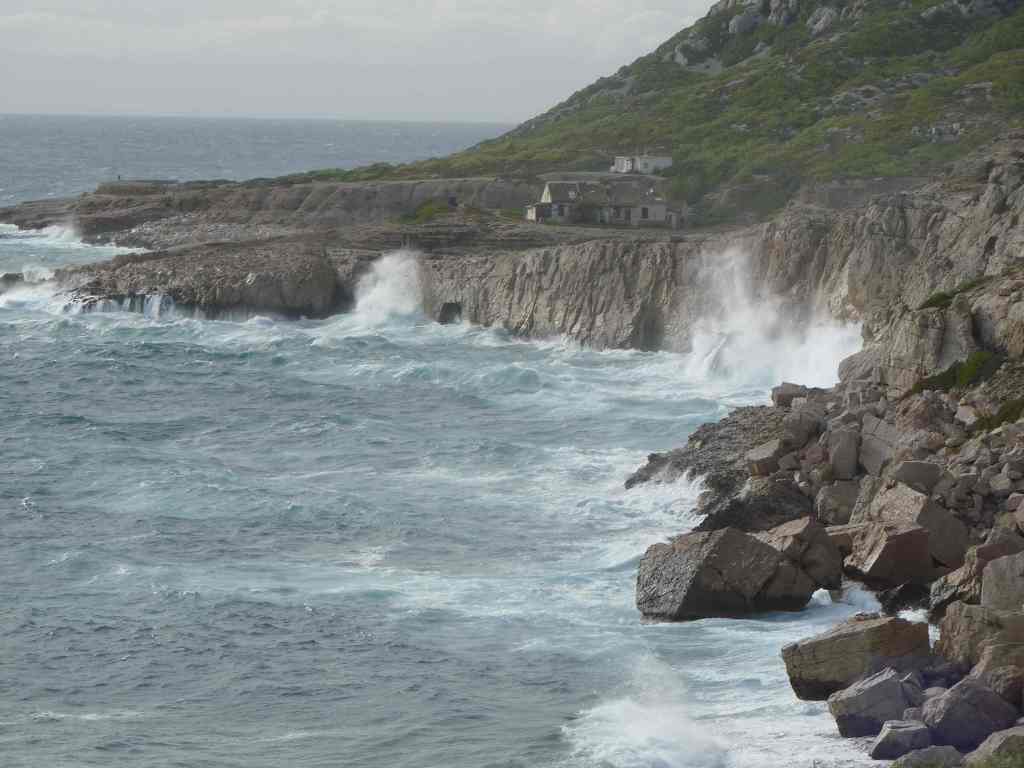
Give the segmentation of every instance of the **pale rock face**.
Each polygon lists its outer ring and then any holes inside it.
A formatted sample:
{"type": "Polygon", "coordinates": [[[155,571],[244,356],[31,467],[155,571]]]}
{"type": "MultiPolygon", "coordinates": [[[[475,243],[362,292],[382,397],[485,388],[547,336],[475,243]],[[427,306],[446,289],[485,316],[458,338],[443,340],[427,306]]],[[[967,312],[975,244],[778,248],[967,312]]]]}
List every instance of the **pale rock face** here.
{"type": "Polygon", "coordinates": [[[1024,609],[1024,552],[999,558],[992,560],[985,566],[982,579],[981,602],[982,606],[998,610],[1010,610],[1019,611],[1024,609]]]}
{"type": "Polygon", "coordinates": [[[888,667],[913,667],[931,653],[927,625],[923,623],[913,623],[897,618],[860,615],[820,635],[783,647],[782,654],[792,686],[798,698],[806,700],[823,700],[832,694],[847,687],[865,675],[888,667]]]}

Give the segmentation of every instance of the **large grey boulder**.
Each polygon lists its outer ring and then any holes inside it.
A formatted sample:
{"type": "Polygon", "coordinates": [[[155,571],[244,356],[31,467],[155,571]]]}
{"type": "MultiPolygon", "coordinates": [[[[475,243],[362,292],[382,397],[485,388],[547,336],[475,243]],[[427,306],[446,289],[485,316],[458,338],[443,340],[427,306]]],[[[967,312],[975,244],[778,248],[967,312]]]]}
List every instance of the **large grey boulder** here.
{"type": "Polygon", "coordinates": [[[853,479],[857,473],[861,436],[859,430],[848,427],[834,430],[828,434],[828,443],[829,459],[833,475],[836,480],[848,481],[853,479]]]}
{"type": "Polygon", "coordinates": [[[901,435],[898,428],[870,414],[864,414],[861,436],[859,462],[866,472],[879,477],[892,460],[901,435]]]}
{"type": "Polygon", "coordinates": [[[652,545],[640,561],[636,590],[636,606],[645,616],[671,620],[689,620],[710,617],[728,617],[775,610],[794,611],[803,608],[816,588],[814,582],[773,547],[744,532],[728,528],[719,531],[690,533],[677,537],[672,543],[652,545]]]}
{"type": "Polygon", "coordinates": [[[982,581],[981,604],[986,607],[1001,610],[1013,610],[1020,611],[1024,606],[1024,552],[992,560],[984,568],[982,581]]]}
{"type": "Polygon", "coordinates": [[[932,746],[909,753],[891,764],[889,768],[959,768],[963,763],[963,756],[956,748],[949,746],[932,746]]]}
{"type": "Polygon", "coordinates": [[[1019,712],[996,693],[973,678],[966,678],[940,696],[927,700],[923,707],[924,722],[931,730],[934,741],[938,744],[955,746],[960,749],[973,749],[983,742],[991,733],[1009,728],[1016,722],[1019,712]]]}
{"type": "Polygon", "coordinates": [[[854,480],[846,480],[831,483],[823,486],[815,497],[814,510],[818,520],[829,526],[843,525],[848,524],[860,490],[860,484],[854,480]]]}
{"type": "Polygon", "coordinates": [[[818,587],[833,590],[842,588],[843,566],[843,559],[839,550],[823,526],[809,517],[783,524],[765,533],[755,534],[758,538],[773,547],[810,577],[818,587]]]}
{"type": "Polygon", "coordinates": [[[929,549],[933,558],[940,563],[950,568],[959,568],[964,562],[969,533],[963,524],[925,494],[900,483],[878,494],[873,500],[865,515],[869,521],[908,525],[918,525],[929,532],[929,549]]]}
{"type": "MultiPolygon", "coordinates": [[[[930,656],[930,645],[927,625],[892,617],[881,617],[875,614],[858,614],[845,622],[822,634],[786,646],[781,650],[791,684],[798,698],[805,700],[825,700],[832,694],[842,690],[865,676],[889,667],[896,669],[911,669],[919,666],[930,656]]],[[[902,710],[892,719],[898,719],[902,710]]]]}
{"type": "Polygon", "coordinates": [[[878,523],[869,523],[855,529],[852,534],[851,554],[844,560],[847,571],[873,588],[884,589],[910,584],[928,584],[934,576],[934,569],[930,547],[930,533],[921,527],[878,523]]]}
{"type": "Polygon", "coordinates": [[[993,733],[975,750],[966,756],[965,762],[967,766],[977,765],[996,758],[1016,758],[1024,765],[1024,726],[1017,726],[993,733]]]}
{"type": "Polygon", "coordinates": [[[836,722],[840,734],[845,737],[858,737],[878,734],[886,721],[897,721],[910,704],[902,686],[899,673],[890,668],[856,682],[850,686],[829,696],[828,707],[836,722]]]}
{"type": "Polygon", "coordinates": [[[927,748],[932,745],[931,735],[927,726],[923,722],[899,720],[885,722],[878,736],[873,744],[869,753],[872,758],[877,760],[898,758],[916,750],[927,748]]]}
{"type": "Polygon", "coordinates": [[[698,510],[706,515],[695,531],[711,531],[730,527],[745,531],[766,531],[784,523],[809,516],[813,510],[813,502],[791,481],[757,477],[749,479],[738,493],[713,494],[698,510]]]}

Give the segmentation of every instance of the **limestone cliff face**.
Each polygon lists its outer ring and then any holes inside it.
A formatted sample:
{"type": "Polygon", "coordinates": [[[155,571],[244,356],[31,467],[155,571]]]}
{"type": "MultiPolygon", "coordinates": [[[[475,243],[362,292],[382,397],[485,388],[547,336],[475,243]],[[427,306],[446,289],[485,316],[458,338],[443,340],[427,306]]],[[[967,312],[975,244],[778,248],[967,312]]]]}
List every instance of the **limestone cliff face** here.
{"type": "Polygon", "coordinates": [[[436,317],[457,312],[470,322],[503,326],[517,333],[536,336],[564,334],[593,346],[686,349],[697,321],[729,311],[738,294],[720,291],[722,263],[740,258],[746,284],[740,300],[757,301],[772,296],[796,323],[815,315],[862,322],[868,353],[846,371],[852,376],[874,374],[898,389],[967,355],[979,345],[1007,350],[1024,346],[1024,306],[1018,308],[1012,287],[1001,296],[984,290],[937,310],[917,309],[937,291],[953,292],[975,278],[1002,275],[1024,259],[1024,135],[1016,134],[959,164],[947,178],[909,191],[877,197],[862,208],[841,212],[806,206],[791,208],[769,223],[748,229],[665,242],[592,242],[508,254],[452,259],[435,255],[423,258],[427,312],[436,317]]]}

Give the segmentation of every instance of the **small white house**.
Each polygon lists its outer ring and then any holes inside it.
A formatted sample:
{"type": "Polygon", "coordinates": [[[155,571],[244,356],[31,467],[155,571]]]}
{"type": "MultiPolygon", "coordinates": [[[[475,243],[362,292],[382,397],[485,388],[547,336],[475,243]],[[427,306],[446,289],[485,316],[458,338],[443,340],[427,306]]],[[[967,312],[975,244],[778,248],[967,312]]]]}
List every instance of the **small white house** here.
{"type": "Polygon", "coordinates": [[[645,155],[621,156],[616,156],[610,171],[614,173],[631,174],[651,174],[669,168],[674,164],[671,156],[645,155]]]}

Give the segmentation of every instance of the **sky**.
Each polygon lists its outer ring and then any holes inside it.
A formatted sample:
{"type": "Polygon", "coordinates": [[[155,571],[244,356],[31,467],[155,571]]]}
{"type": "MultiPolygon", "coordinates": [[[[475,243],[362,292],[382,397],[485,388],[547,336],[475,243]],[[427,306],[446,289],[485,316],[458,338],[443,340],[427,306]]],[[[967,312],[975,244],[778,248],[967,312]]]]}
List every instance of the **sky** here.
{"type": "Polygon", "coordinates": [[[709,0],[339,0],[0,0],[0,70],[3,74],[1,112],[101,114],[179,114],[221,116],[317,116],[353,119],[519,122],[545,110],[578,89],[646,53],[705,13],[709,0]]]}

